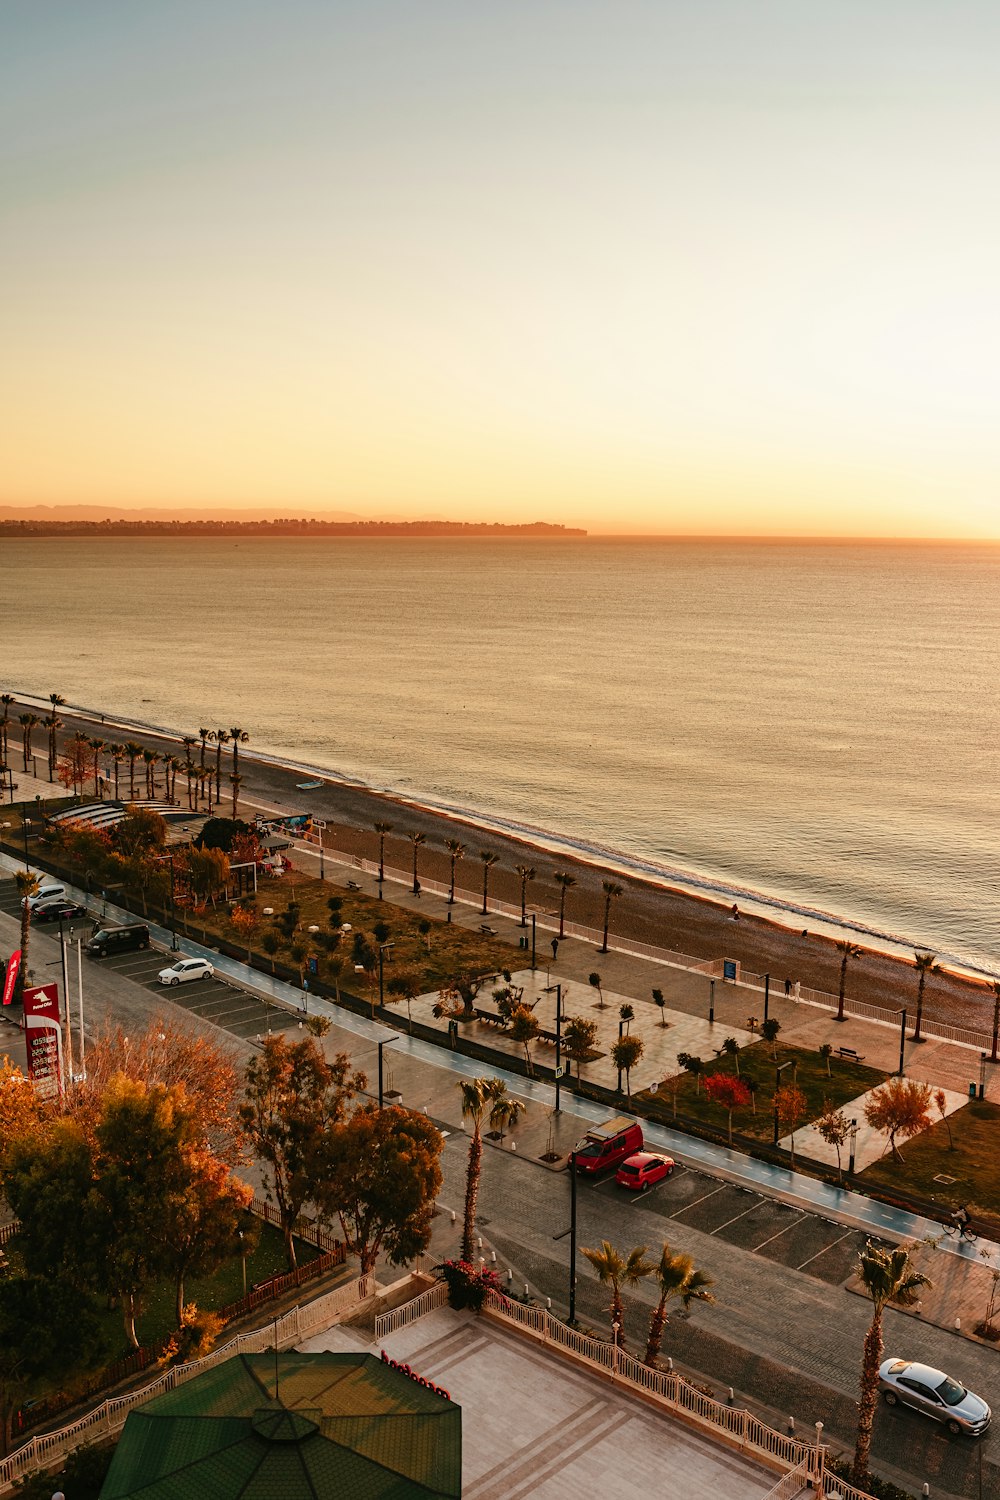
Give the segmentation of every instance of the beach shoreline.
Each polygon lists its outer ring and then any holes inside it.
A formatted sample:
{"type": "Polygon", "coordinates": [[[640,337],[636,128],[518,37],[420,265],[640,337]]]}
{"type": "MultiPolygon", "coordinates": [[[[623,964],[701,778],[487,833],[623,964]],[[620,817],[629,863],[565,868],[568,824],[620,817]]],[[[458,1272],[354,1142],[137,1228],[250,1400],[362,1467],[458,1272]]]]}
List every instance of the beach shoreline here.
{"type": "MultiPolygon", "coordinates": [[[[520,901],[519,863],[535,869],[538,877],[527,885],[529,905],[557,912],[561,890],[552,877],[555,870],[571,873],[577,883],[567,892],[566,919],[601,930],[604,910],[603,880],[613,878],[625,892],[611,907],[611,934],[702,959],[737,959],[750,971],[769,974],[776,993],[782,991],[785,979],[837,996],[841,959],[836,932],[862,948],[863,956],[850,961],[847,989],[849,998],[889,1009],[914,1007],[917,975],[903,939],[897,954],[877,946],[858,924],[831,918],[832,932],[817,931],[817,919],[804,916],[802,929],[788,923],[796,914],[787,907],[778,912],[747,892],[738,894],[739,920],[732,920],[732,903],[723,893],[692,890],[668,875],[634,868],[637,862],[612,850],[585,850],[540,830],[503,828],[470,810],[440,809],[400,792],[374,788],[330,770],[255,751],[251,743],[240,748],[241,802],[245,810],[308,811],[327,822],[324,840],[327,849],[351,858],[378,859],[377,820],[394,824],[385,846],[386,865],[409,870],[412,860],[411,831],[426,835],[418,856],[422,875],[447,883],[451,864],[444,840],[458,838],[468,847],[457,868],[458,885],[473,894],[481,884],[480,850],[499,856],[490,873],[490,895],[512,904],[520,901]],[[322,780],[319,788],[302,789],[297,783],[305,778],[322,780]]],[[[992,1023],[993,993],[989,977],[949,967],[928,977],[925,990],[924,1017],[986,1032],[992,1023]]],[[[178,732],[74,705],[59,708],[68,725],[105,736],[115,728],[152,745],[182,745],[178,732]]],[[[30,695],[22,695],[25,707],[49,706],[30,695]]],[[[222,809],[228,806],[224,769],[222,809]]]]}

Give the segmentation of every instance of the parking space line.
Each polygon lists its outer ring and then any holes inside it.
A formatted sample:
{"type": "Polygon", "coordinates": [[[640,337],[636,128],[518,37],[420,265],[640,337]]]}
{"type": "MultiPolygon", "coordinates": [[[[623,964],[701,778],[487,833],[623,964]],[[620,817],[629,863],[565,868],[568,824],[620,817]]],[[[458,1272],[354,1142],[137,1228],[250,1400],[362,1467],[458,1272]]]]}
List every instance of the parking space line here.
{"type": "Polygon", "coordinates": [[[849,1230],[830,1243],[801,1263],[796,1269],[801,1270],[832,1248],[837,1244],[850,1237],[854,1234],[854,1230],[849,1230]]]}
{"type": "Polygon", "coordinates": [[[724,1183],[711,1191],[678,1209],[675,1213],[668,1216],[673,1218],[678,1216],[689,1209],[705,1201],[722,1191],[729,1185],[724,1183]]]}
{"type": "Polygon", "coordinates": [[[750,1213],[754,1211],[759,1204],[763,1200],[758,1198],[756,1202],[743,1210],[738,1214],[715,1229],[710,1232],[717,1235],[723,1229],[750,1213]]]}
{"type": "Polygon", "coordinates": [[[763,1248],[771,1243],[797,1224],[802,1222],[808,1216],[805,1214],[801,1214],[789,1224],[784,1226],[781,1230],[760,1244],[754,1247],[753,1253],[757,1253],[763,1248]]]}

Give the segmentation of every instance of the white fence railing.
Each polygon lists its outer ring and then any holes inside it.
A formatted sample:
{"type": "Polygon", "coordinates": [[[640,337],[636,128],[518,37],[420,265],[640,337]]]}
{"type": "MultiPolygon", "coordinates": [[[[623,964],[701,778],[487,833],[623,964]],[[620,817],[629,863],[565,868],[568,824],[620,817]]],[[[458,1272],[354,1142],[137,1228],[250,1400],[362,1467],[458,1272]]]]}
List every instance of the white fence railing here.
{"type": "Polygon", "coordinates": [[[109,1437],[121,1429],[130,1411],[237,1354],[289,1348],[328,1326],[346,1311],[354,1309],[373,1295],[374,1283],[371,1278],[363,1277],[338,1288],[308,1304],[295,1307],[263,1328],[239,1335],[201,1359],[173,1367],[141,1389],[112,1398],[61,1429],[36,1436],[15,1452],[0,1461],[0,1494],[12,1488],[16,1480],[36,1469],[50,1467],[79,1445],[109,1437]]]}
{"type": "Polygon", "coordinates": [[[813,1480],[813,1469],[811,1461],[807,1459],[784,1475],[762,1498],[762,1500],[796,1500],[800,1496],[806,1494],[814,1495],[813,1480]]]}
{"type": "Polygon", "coordinates": [[[377,1342],[402,1328],[408,1326],[427,1313],[445,1305],[448,1300],[448,1291],[446,1283],[439,1282],[410,1301],[388,1312],[377,1316],[374,1325],[374,1337],[377,1342]]]}

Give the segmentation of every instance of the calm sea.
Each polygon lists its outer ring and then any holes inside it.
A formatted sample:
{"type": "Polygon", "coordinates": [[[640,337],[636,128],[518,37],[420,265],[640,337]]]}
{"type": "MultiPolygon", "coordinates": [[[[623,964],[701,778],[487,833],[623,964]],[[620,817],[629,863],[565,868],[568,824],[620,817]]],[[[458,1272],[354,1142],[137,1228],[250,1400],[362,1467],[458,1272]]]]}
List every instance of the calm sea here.
{"type": "Polygon", "coordinates": [[[528,542],[215,538],[200,540],[3,540],[5,685],[182,732],[203,724],[245,724],[257,749],[512,826],[543,830],[579,850],[614,851],[636,866],[683,876],[692,884],[838,918],[1000,972],[1000,748],[1000,546],[838,545],[601,540],[528,542]]]}

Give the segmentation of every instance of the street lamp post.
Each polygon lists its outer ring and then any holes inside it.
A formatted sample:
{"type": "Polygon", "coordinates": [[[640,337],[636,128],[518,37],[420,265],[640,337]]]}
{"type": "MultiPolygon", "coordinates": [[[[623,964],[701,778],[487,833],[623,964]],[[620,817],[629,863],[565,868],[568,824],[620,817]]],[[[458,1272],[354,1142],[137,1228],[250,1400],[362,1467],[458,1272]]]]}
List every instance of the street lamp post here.
{"type": "Polygon", "coordinates": [[[29,868],[28,851],[28,830],[30,821],[22,811],[22,827],[24,846],[24,860],[26,872],[29,868]]]}
{"type": "MultiPolygon", "coordinates": [[[[617,1092],[620,1093],[622,1085],[622,1069],[619,1067],[617,1071],[617,1092]]],[[[618,1040],[621,1041],[623,1037],[624,1027],[624,1021],[620,1019],[619,1023],[618,1040]]]]}
{"type": "Polygon", "coordinates": [[[320,861],[320,880],[323,881],[325,877],[323,833],[327,825],[326,821],[318,819],[313,819],[313,826],[318,832],[320,861]]]}
{"type": "Polygon", "coordinates": [[[899,1013],[901,1022],[899,1064],[898,1076],[903,1078],[905,1066],[905,1048],[907,1015],[907,1011],[904,1007],[899,1013]]]}
{"type": "Polygon", "coordinates": [[[384,954],[395,946],[393,942],[389,942],[379,945],[378,952],[379,986],[379,1002],[380,1008],[383,1004],[384,995],[383,982],[383,970],[384,954]]]}
{"type": "Polygon", "coordinates": [[[766,1022],[769,1017],[769,1001],[770,979],[769,973],[765,973],[764,978],[764,1002],[763,1018],[766,1022]]]}
{"type": "Polygon", "coordinates": [[[713,978],[709,983],[710,992],[709,1003],[709,1024],[714,1024],[715,992],[715,981],[713,978]]]}
{"type": "Polygon", "coordinates": [[[570,1151],[568,1159],[571,1187],[570,1261],[569,1268],[569,1323],[572,1327],[576,1321],[576,1288],[577,1284],[576,1269],[577,1237],[577,1182],[576,1153],[575,1149],[570,1151]]]}
{"type": "Polygon", "coordinates": [[[378,1103],[380,1111],[383,1107],[384,1099],[383,1049],[388,1045],[399,1040],[398,1035],[393,1037],[381,1040],[377,1043],[378,1049],[378,1103]]]}
{"type": "Polygon", "coordinates": [[[858,1131],[858,1123],[857,1119],[852,1119],[850,1123],[850,1150],[848,1171],[849,1175],[853,1175],[855,1169],[856,1147],[856,1143],[858,1131]]]}
{"type": "Polygon", "coordinates": [[[531,929],[532,933],[531,942],[531,968],[533,972],[536,968],[536,914],[532,911],[531,918],[531,929]]]}

